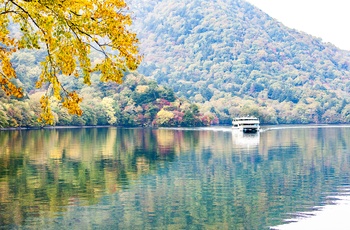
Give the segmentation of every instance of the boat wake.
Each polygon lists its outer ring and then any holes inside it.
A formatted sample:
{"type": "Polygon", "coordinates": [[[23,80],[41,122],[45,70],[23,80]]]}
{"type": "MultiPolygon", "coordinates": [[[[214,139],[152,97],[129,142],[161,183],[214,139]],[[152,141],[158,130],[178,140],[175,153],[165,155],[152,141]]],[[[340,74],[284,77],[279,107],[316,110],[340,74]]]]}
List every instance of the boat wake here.
{"type": "Polygon", "coordinates": [[[158,129],[175,130],[182,130],[199,131],[210,131],[219,132],[217,131],[224,132],[231,132],[232,130],[233,129],[229,126],[212,126],[210,127],[169,127],[171,128],[165,127],[160,128],[158,129]]]}
{"type": "MultiPolygon", "coordinates": [[[[274,126],[261,126],[259,132],[259,133],[263,133],[269,131],[275,130],[296,129],[300,129],[321,128],[350,128],[350,125],[278,125],[274,126]]],[[[224,132],[230,132],[234,131],[231,126],[212,126],[208,127],[162,127],[158,129],[177,130],[183,130],[202,131],[210,131],[219,132],[217,131],[224,132]]]]}
{"type": "Polygon", "coordinates": [[[273,130],[277,130],[294,129],[302,129],[319,128],[350,128],[350,125],[344,124],[342,125],[286,125],[270,126],[266,126],[261,128],[260,132],[264,132],[273,130]]]}

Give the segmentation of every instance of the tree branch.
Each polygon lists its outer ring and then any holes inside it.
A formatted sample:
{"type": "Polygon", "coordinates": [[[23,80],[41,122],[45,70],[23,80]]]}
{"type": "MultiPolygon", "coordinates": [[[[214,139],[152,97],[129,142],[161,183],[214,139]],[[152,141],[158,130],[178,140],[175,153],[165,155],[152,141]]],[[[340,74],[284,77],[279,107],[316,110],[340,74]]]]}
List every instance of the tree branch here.
{"type": "MultiPolygon", "coordinates": [[[[29,13],[28,11],[27,11],[22,7],[16,3],[12,0],[9,0],[9,2],[10,2],[20,9],[23,12],[27,15],[39,30],[41,30],[44,35],[46,35],[45,31],[41,28],[29,13]]],[[[27,0],[27,2],[31,2],[31,0],[27,0]]],[[[20,14],[20,13],[21,12],[17,13],[20,14]]]]}

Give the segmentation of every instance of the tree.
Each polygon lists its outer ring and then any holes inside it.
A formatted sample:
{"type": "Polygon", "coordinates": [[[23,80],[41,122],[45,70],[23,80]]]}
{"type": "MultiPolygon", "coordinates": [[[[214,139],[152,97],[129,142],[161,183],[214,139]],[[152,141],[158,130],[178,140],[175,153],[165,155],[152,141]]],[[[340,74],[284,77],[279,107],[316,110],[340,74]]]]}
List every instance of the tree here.
{"type": "Polygon", "coordinates": [[[183,125],[186,126],[190,127],[195,125],[195,118],[192,112],[188,110],[186,110],[183,117],[182,122],[183,125]]]}
{"type": "Polygon", "coordinates": [[[114,100],[113,99],[109,97],[104,97],[106,98],[103,98],[101,103],[103,107],[104,111],[107,116],[107,120],[110,125],[113,125],[117,123],[117,117],[115,115],[115,109],[113,105],[114,100]]]}
{"type": "Polygon", "coordinates": [[[159,126],[169,126],[171,122],[172,122],[174,117],[174,113],[173,113],[169,111],[167,111],[163,109],[161,109],[157,114],[157,116],[156,121],[159,126]]]}
{"type": "Polygon", "coordinates": [[[65,76],[82,77],[87,85],[91,85],[90,76],[93,72],[100,73],[102,82],[111,81],[121,83],[124,72],[135,70],[141,61],[141,57],[138,53],[138,40],[135,34],[129,31],[132,20],[126,4],[123,0],[107,0],[103,1],[95,0],[74,1],[70,0],[23,0],[0,0],[0,86],[9,95],[23,97],[23,90],[15,85],[16,73],[10,60],[12,54],[21,49],[46,49],[46,55],[45,60],[41,62],[42,71],[36,84],[38,88],[45,87],[46,93],[41,100],[42,113],[40,118],[47,123],[53,123],[53,117],[50,106],[50,98],[54,98],[72,114],[82,115],[82,111],[78,105],[83,99],[74,91],[68,91],[62,85],[60,79],[65,76]],[[101,58],[92,62],[90,55],[91,51],[98,53],[101,58]],[[19,28],[20,32],[15,35],[10,32],[10,28],[19,28]]]}

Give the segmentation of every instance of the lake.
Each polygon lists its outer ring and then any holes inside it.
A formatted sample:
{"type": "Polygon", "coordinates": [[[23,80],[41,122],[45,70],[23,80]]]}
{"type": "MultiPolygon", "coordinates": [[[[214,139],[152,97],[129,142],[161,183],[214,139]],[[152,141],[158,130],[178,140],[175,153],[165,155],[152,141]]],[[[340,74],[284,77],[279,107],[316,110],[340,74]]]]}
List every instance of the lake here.
{"type": "Polygon", "coordinates": [[[262,127],[263,132],[246,135],[232,131],[230,127],[219,127],[184,129],[128,129],[110,128],[54,129],[10,131],[0,131],[0,229],[181,229],[268,229],[273,226],[289,226],[291,221],[311,219],[321,210],[341,205],[342,198],[349,201],[350,175],[350,126],[276,126],[262,127]]]}

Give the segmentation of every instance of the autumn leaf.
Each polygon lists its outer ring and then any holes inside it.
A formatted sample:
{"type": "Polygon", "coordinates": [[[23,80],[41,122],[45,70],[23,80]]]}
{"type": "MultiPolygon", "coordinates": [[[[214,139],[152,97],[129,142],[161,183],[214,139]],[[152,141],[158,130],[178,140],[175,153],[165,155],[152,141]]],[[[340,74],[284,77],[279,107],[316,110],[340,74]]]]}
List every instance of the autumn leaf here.
{"type": "Polygon", "coordinates": [[[132,22],[131,15],[124,0],[107,0],[103,1],[97,0],[68,0],[36,1],[32,0],[20,1],[8,1],[0,0],[0,41],[1,45],[0,50],[0,86],[7,94],[19,97],[23,97],[23,91],[13,83],[16,73],[10,62],[11,54],[21,49],[46,49],[47,54],[45,59],[41,64],[42,70],[35,87],[48,86],[46,94],[42,99],[41,103],[43,111],[41,119],[47,123],[52,123],[52,114],[50,108],[50,98],[57,100],[72,114],[81,115],[83,111],[78,107],[82,99],[76,92],[70,92],[63,87],[59,80],[60,75],[71,77],[82,77],[87,85],[91,84],[90,76],[94,72],[100,74],[102,82],[112,81],[121,84],[125,72],[135,70],[140,63],[142,58],[138,51],[138,40],[135,34],[128,30],[132,22]],[[101,61],[93,66],[89,55],[93,49],[103,55],[101,61]],[[12,37],[8,28],[10,22],[17,24],[21,32],[19,37],[12,37]]]}

